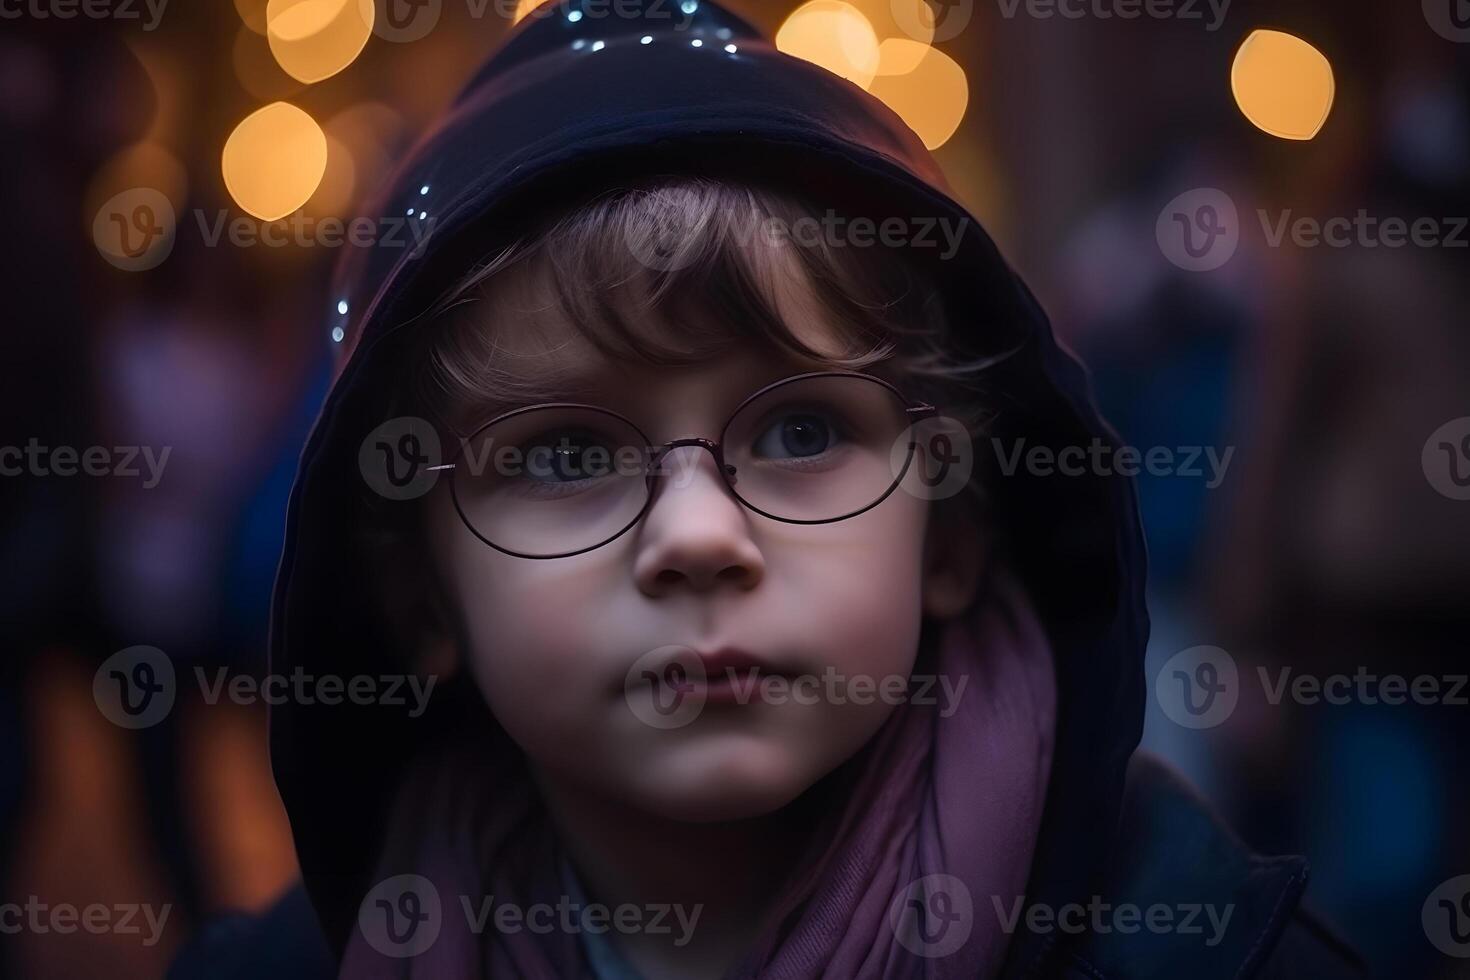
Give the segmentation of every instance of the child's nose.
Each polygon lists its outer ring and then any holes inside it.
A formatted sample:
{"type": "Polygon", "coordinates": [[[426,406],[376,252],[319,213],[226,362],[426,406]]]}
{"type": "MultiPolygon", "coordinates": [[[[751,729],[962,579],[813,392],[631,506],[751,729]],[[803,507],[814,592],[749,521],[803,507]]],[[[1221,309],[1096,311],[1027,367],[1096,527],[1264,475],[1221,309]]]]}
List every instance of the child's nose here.
{"type": "Polygon", "coordinates": [[[749,533],[748,511],[734,498],[719,475],[711,452],[692,446],[672,450],[669,468],[640,530],[633,574],[640,590],[648,596],[661,596],[683,588],[702,593],[722,585],[744,590],[754,588],[764,575],[764,557],[749,533]]]}

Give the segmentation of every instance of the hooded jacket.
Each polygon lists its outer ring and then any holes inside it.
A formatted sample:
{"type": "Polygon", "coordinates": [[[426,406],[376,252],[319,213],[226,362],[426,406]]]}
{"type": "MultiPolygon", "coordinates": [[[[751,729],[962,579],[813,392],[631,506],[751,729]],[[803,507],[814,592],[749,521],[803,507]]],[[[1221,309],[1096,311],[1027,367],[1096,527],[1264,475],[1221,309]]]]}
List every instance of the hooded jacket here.
{"type": "MultiPolygon", "coordinates": [[[[934,159],[898,116],[861,89],[813,64],[784,55],[748,23],[706,0],[629,0],[615,17],[570,0],[549,17],[529,16],[477,73],[440,124],[412,151],[378,201],[376,214],[426,223],[421,247],[349,249],[323,313],[338,352],[337,376],[302,455],[292,498],[271,615],[271,672],[349,676],[400,673],[363,573],[352,561],[351,499],[361,488],[358,447],[383,416],[379,394],[420,314],[502,234],[510,238],[533,227],[545,204],[655,173],[700,176],[791,188],[849,214],[947,220],[965,229],[959,251],[932,268],[966,358],[995,359],[994,380],[1010,398],[993,434],[1002,444],[1057,447],[1116,441],[1092,403],[1085,371],[1054,339],[1047,317],[979,224],[954,197],[934,159]]],[[[1057,720],[1051,774],[1025,898],[1043,908],[1194,903],[1234,908],[1228,930],[1210,947],[1196,933],[1113,930],[1083,914],[1064,929],[1022,915],[1010,940],[1004,976],[1225,977],[1346,975],[1352,957],[1299,905],[1307,874],[1303,859],[1253,856],[1167,769],[1134,755],[1145,709],[1145,552],[1132,482],[1121,476],[1039,477],[1019,471],[1000,485],[998,507],[1019,542],[1014,570],[1044,626],[1056,667],[1057,720]]],[[[334,976],[369,887],[395,786],[439,707],[415,720],[403,705],[287,704],[273,709],[270,738],[274,773],[293,831],[304,882],[264,916],[228,920],[207,931],[177,962],[175,977],[334,976]]]]}

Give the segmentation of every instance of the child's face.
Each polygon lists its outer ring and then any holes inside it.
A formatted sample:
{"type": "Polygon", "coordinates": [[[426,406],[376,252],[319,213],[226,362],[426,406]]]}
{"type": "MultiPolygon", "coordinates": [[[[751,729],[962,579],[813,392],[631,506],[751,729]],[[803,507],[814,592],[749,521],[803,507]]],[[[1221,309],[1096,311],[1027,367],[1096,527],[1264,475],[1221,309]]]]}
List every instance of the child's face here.
{"type": "MultiPolygon", "coordinates": [[[[666,480],[642,521],[617,539],[581,555],[540,560],[515,557],[490,548],[464,527],[442,482],[431,498],[432,542],[461,625],[466,662],[498,720],[529,756],[540,777],[674,819],[717,820],[760,815],[788,803],[859,749],[894,709],[893,699],[874,695],[911,672],[926,604],[926,501],[900,489],[869,511],[834,524],[786,524],[752,512],[732,497],[707,451],[685,447],[681,480],[666,480]],[[754,695],[746,704],[707,702],[693,719],[673,729],[649,725],[652,686],[624,687],[630,672],[646,653],[678,646],[703,654],[737,650],[759,659],[769,671],[810,677],[783,697],[754,695]]],[[[610,362],[581,341],[548,305],[519,306],[505,343],[531,353],[555,349],[559,368],[572,365],[589,383],[576,397],[626,415],[656,444],[691,435],[715,439],[734,406],[764,384],[824,366],[751,348],[689,367],[652,367],[610,362]]],[[[822,349],[824,325],[802,338],[822,349]]]]}

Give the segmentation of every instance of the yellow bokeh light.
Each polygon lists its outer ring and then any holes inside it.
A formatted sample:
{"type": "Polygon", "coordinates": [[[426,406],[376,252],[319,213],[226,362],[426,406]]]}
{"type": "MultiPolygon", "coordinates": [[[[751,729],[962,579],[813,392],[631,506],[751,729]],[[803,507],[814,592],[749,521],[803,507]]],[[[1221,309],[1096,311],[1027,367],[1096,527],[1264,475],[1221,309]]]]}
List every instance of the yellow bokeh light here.
{"type": "Polygon", "coordinates": [[[914,71],[930,49],[928,44],[901,38],[888,38],[881,43],[879,49],[879,62],[876,74],[880,76],[901,75],[914,71]]]}
{"type": "Polygon", "coordinates": [[[518,0],[512,19],[512,24],[518,23],[532,11],[540,7],[544,4],[549,4],[548,9],[537,16],[547,16],[554,12],[555,5],[550,3],[550,0],[518,0]]]}
{"type": "Polygon", "coordinates": [[[871,24],[860,10],[842,0],[811,0],[791,13],[776,34],[776,47],[784,53],[810,61],[864,88],[868,87],[877,71],[879,60],[877,36],[871,24]]]}
{"type": "Polygon", "coordinates": [[[327,162],[327,141],[321,128],[306,112],[288,103],[276,102],[261,108],[244,119],[227,139],[222,156],[222,173],[227,190],[240,208],[261,220],[273,221],[292,213],[309,199],[321,181],[327,162]]]}
{"type": "Polygon", "coordinates": [[[885,64],[912,65],[908,71],[893,74],[879,73],[868,90],[893,110],[920,136],[926,147],[932,150],[944,144],[958,128],[968,104],[968,82],[963,68],[950,57],[932,46],[901,38],[890,38],[882,44],[882,59],[885,64]]]}
{"type": "Polygon", "coordinates": [[[1331,65],[1323,54],[1311,45],[1295,36],[1274,30],[1255,30],[1247,37],[1236,54],[1231,71],[1231,87],[1238,106],[1249,121],[1267,133],[1284,139],[1308,140],[1314,137],[1324,125],[1333,104],[1335,85],[1331,65]]]}
{"type": "Polygon", "coordinates": [[[313,83],[334,75],[349,66],[366,44],[371,34],[375,14],[373,0],[269,0],[266,13],[267,36],[271,50],[279,64],[288,74],[302,82],[313,83]]]}

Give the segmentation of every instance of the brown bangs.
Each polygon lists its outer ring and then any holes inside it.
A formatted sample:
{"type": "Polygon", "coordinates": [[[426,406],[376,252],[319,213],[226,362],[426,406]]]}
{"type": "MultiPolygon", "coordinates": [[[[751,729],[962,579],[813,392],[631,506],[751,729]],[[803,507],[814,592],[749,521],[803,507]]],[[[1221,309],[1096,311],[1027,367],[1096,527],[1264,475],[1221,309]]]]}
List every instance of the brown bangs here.
{"type": "Polygon", "coordinates": [[[701,179],[678,179],[613,191],[570,211],[532,237],[506,248],[472,271],[436,305],[418,386],[421,404],[457,429],[470,412],[531,403],[561,394],[568,343],[616,361],[678,366],[716,358],[741,345],[753,343],[836,369],[876,369],[901,376],[944,375],[945,324],[940,296],[920,270],[890,247],[857,247],[820,233],[796,239],[791,228],[823,228],[822,213],[794,197],[761,189],[701,179]],[[560,332],[538,334],[536,323],[554,317],[560,332]]]}

